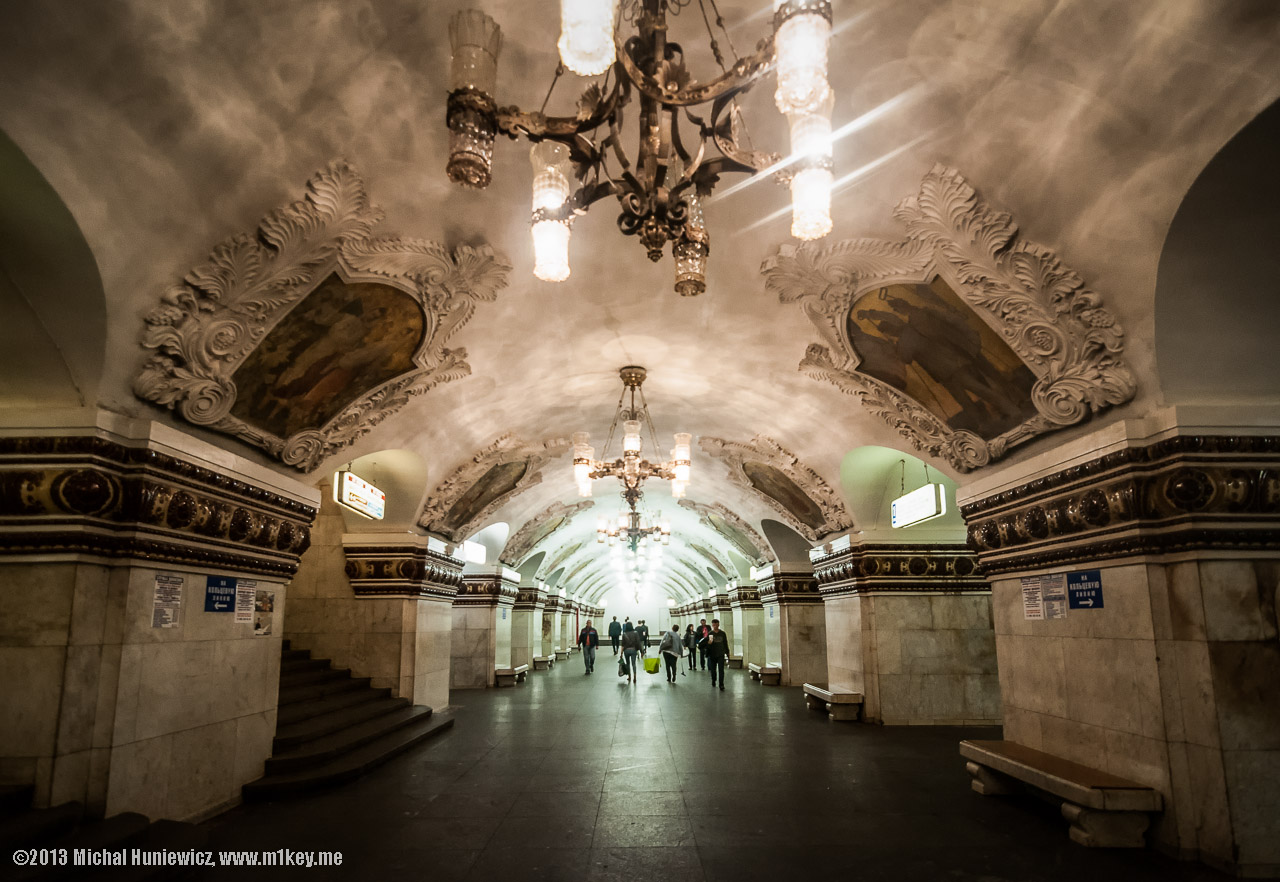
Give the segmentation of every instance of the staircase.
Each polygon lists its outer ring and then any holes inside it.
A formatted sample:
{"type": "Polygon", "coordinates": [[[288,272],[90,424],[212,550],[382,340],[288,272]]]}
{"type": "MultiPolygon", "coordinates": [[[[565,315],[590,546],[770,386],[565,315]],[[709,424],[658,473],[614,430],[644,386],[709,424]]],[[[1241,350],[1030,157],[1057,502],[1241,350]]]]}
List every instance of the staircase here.
{"type": "Polygon", "coordinates": [[[0,851],[7,866],[5,878],[13,881],[77,879],[90,872],[95,879],[125,882],[178,879],[192,872],[195,866],[128,866],[97,868],[74,866],[70,857],[76,849],[117,851],[136,848],[146,852],[158,851],[185,852],[207,850],[208,831],[195,825],[166,820],[153,823],[141,814],[126,812],[104,819],[86,819],[82,804],[73,802],[42,809],[31,809],[32,787],[2,787],[0,791],[0,851]],[[44,850],[46,856],[60,851],[68,856],[64,865],[32,865],[14,868],[10,856],[19,849],[44,850]]]}
{"type": "Polygon", "coordinates": [[[265,776],[244,786],[242,793],[246,802],[284,798],[350,780],[454,725],[452,713],[434,713],[430,707],[412,705],[408,698],[391,698],[389,689],[371,687],[369,678],[352,678],[350,670],[334,670],[329,660],[311,658],[310,651],[291,649],[288,640],[283,641],[276,737],[271,758],[266,761],[265,776]]]}

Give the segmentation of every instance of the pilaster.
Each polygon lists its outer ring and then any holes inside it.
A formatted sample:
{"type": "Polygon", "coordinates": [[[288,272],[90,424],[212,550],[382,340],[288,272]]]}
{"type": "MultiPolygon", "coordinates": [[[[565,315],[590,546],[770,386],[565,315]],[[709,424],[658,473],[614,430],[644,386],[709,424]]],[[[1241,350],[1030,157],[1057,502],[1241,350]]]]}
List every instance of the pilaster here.
{"type": "Polygon", "coordinates": [[[519,587],[512,610],[511,666],[528,665],[533,670],[533,656],[541,656],[542,621],[547,599],[547,592],[538,582],[532,585],[519,587]]]}
{"type": "Polygon", "coordinates": [[[511,666],[512,613],[519,590],[519,573],[501,565],[482,567],[469,567],[462,577],[462,585],[453,601],[450,678],[451,688],[483,688],[495,685],[495,669],[511,666]]]}
{"type": "Polygon", "coordinates": [[[744,666],[752,663],[765,665],[764,609],[757,585],[735,585],[728,590],[728,599],[733,625],[731,635],[734,656],[741,658],[744,666]]]}
{"type": "Polygon", "coordinates": [[[764,614],[765,648],[766,663],[777,663],[782,667],[781,684],[786,685],[801,685],[806,682],[822,682],[826,676],[826,623],[817,581],[811,572],[778,572],[771,566],[755,572],[764,614]]]}

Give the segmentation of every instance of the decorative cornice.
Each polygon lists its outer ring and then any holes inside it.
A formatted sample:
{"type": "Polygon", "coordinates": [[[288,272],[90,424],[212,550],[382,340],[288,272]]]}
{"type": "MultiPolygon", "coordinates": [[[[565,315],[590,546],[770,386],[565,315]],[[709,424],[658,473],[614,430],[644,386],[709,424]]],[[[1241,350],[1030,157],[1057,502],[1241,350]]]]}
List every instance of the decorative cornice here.
{"type": "Polygon", "coordinates": [[[1121,357],[1124,334],[1098,295],[1050,249],[1022,239],[1012,216],[989,206],[956,170],[937,165],[925,176],[918,193],[899,204],[894,215],[908,230],[903,241],[860,239],[825,245],[786,246],[761,266],[767,288],[785,303],[796,302],[815,325],[822,342],[810,345],[798,369],[814,379],[825,380],[857,398],[917,448],[945,459],[961,472],[978,468],[1003,457],[1010,448],[1133,398],[1136,382],[1121,357]],[[871,289],[899,283],[926,283],[940,275],[962,300],[995,329],[1037,378],[1031,392],[1036,416],[994,438],[985,439],[970,431],[953,430],[931,411],[901,391],[858,370],[862,361],[845,328],[854,301],[871,289]]]}
{"type": "Polygon", "coordinates": [[[701,437],[698,444],[707,453],[726,462],[730,482],[763,501],[782,516],[785,521],[800,534],[811,541],[848,528],[852,525],[844,506],[837,493],[812,469],[800,462],[796,456],[773,439],[763,435],[757,435],[748,443],[737,442],[706,436],[701,437]],[[815,527],[802,521],[779,500],[758,488],[746,473],[746,466],[751,463],[758,463],[771,467],[786,476],[821,512],[823,523],[815,527]]]}
{"type": "Polygon", "coordinates": [[[757,565],[761,565],[776,561],[767,542],[753,527],[720,502],[709,505],[682,498],[677,505],[699,515],[701,524],[707,527],[730,542],[743,556],[757,565]],[[752,544],[752,548],[744,548],[730,536],[723,535],[714,525],[710,517],[713,514],[719,516],[730,526],[742,534],[745,539],[752,544]]]}
{"type": "MultiPolygon", "coordinates": [[[[559,548],[553,553],[548,554],[538,568],[536,578],[544,580],[550,576],[557,570],[567,565],[569,560],[587,544],[584,539],[576,542],[570,541],[559,548]]],[[[592,562],[589,557],[582,560],[564,577],[557,581],[563,585],[571,582],[592,562]]]]}
{"type": "Polygon", "coordinates": [[[798,604],[819,604],[823,601],[819,591],[819,584],[812,574],[804,573],[773,573],[760,578],[758,586],[761,603],[798,604]]]}
{"type": "Polygon", "coordinates": [[[287,578],[296,572],[300,556],[310,546],[310,526],[316,515],[316,508],[246,481],[146,447],[132,447],[97,436],[0,437],[0,555],[86,555],[90,557],[190,565],[287,578]]]}
{"type": "Polygon", "coordinates": [[[550,459],[562,455],[569,447],[569,442],[563,439],[550,439],[540,442],[527,442],[508,432],[476,453],[433,490],[418,519],[419,526],[456,542],[470,534],[472,526],[480,524],[510,499],[542,481],[542,468],[550,459]],[[522,462],[525,466],[524,473],[514,486],[491,500],[463,524],[449,529],[442,520],[469,489],[494,466],[522,462]]]}
{"type": "Polygon", "coordinates": [[[749,610],[762,608],[760,592],[757,586],[739,586],[729,590],[728,595],[729,604],[732,609],[738,609],[749,610]]]}
{"type": "Polygon", "coordinates": [[[544,608],[547,600],[547,593],[536,586],[521,586],[518,590],[515,601],[514,608],[518,610],[540,610],[544,608]]]}
{"type": "Polygon", "coordinates": [[[967,547],[950,544],[885,544],[852,546],[814,560],[814,574],[824,599],[853,594],[882,593],[961,593],[990,592],[990,585],[980,573],[975,554],[967,547]]]}
{"type": "Polygon", "coordinates": [[[251,233],[235,234],[212,251],[206,263],[191,270],[147,317],[142,347],[154,351],[133,383],[136,396],[174,410],[191,423],[234,436],[303,471],[313,471],[326,458],[348,446],[417,396],[436,386],[471,374],[464,349],[447,349],[444,344],[471,318],[478,302],[495,300],[511,266],[488,246],[449,248],[429,240],[371,236],[383,212],[370,203],[361,176],[345,161],[334,161],[308,181],[305,198],[268,213],[251,233]],[[369,282],[392,286],[413,297],[423,311],[424,332],[412,359],[414,369],[367,390],[321,426],[308,426],[284,438],[231,414],[238,394],[232,376],[282,319],[334,272],[346,283],[369,282]]]}
{"type": "Polygon", "coordinates": [[[491,573],[463,575],[461,585],[454,598],[454,606],[493,606],[514,604],[520,590],[517,584],[491,573]]]}
{"type": "Polygon", "coordinates": [[[527,522],[509,538],[500,555],[500,559],[514,565],[520,564],[533,551],[536,544],[552,535],[580,513],[593,507],[594,502],[590,500],[583,500],[570,505],[557,501],[527,522]],[[556,517],[563,517],[562,522],[553,529],[540,536],[543,526],[556,517]]]}
{"type": "Polygon", "coordinates": [[[1242,552],[1275,558],[1280,552],[1280,436],[1190,436],[1184,434],[1143,446],[1128,447],[961,507],[970,540],[987,575],[1118,558],[1206,552],[1242,552]]]}
{"type": "Polygon", "coordinates": [[[728,564],[724,562],[711,550],[702,545],[696,543],[690,542],[689,547],[707,559],[718,572],[727,577],[731,574],[731,570],[728,564]]]}
{"type": "Polygon", "coordinates": [[[345,572],[356,596],[390,596],[451,600],[462,585],[462,562],[454,558],[439,554],[420,545],[390,543],[383,545],[348,544],[344,542],[345,572]]]}

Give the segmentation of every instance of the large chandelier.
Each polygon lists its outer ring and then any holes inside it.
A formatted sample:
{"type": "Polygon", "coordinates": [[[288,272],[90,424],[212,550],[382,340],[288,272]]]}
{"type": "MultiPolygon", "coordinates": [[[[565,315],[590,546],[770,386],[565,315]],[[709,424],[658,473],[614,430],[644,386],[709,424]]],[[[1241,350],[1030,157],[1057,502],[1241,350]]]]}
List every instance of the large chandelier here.
{"type": "Polygon", "coordinates": [[[703,293],[710,240],[700,206],[724,172],[754,173],[772,167],[790,186],[793,205],[792,235],[804,240],[820,238],[830,232],[832,92],[827,81],[827,54],[832,18],[830,0],[774,0],[774,33],[760,41],[754,53],[740,58],[727,39],[733,60],[727,64],[711,22],[728,36],[714,0],[697,0],[721,74],[705,84],[690,79],[680,44],[667,41],[667,14],[676,15],[693,0],[561,0],[560,66],[582,76],[606,76],[582,92],[575,117],[557,117],[498,105],[493,97],[502,38],[498,24],[479,10],[463,10],[450,23],[452,59],[447,118],[450,135],[449,178],[467,187],[482,188],[490,183],[493,147],[497,132],[532,141],[534,274],[543,280],[560,281],[569,277],[570,223],[599,199],[615,196],[621,209],[617,223],[624,234],[638,236],[652,261],[661,260],[666,243],[672,242],[677,293],[687,296],[703,293]],[[777,154],[755,151],[741,142],[746,130],[735,98],[776,66],[775,104],[789,120],[792,156],[783,164],[777,154]],[[639,146],[634,163],[622,146],[623,113],[635,91],[639,102],[639,146]],[[619,5],[622,21],[636,32],[624,37],[618,24],[619,5]],[[692,138],[680,132],[681,116],[693,127],[692,138]],[[703,117],[690,109],[710,104],[703,117]]]}
{"type": "MultiPolygon", "coordinates": [[[[647,427],[655,456],[660,458],[661,452],[641,387],[647,375],[645,368],[632,365],[621,368],[619,373],[624,385],[600,460],[596,460],[589,433],[579,432],[573,435],[573,473],[580,497],[592,496],[592,482],[604,478],[617,478],[622,484],[621,495],[629,507],[628,528],[631,514],[638,518],[637,505],[643,497],[642,483],[648,478],[655,477],[670,481],[672,497],[682,499],[691,476],[691,433],[675,433],[671,460],[653,462],[642,458],[642,429],[647,427]],[[619,423],[623,428],[621,456],[611,460],[606,457],[619,423]]],[[[640,530],[641,524],[637,519],[635,526],[640,530]]]]}
{"type": "Polygon", "coordinates": [[[660,543],[657,547],[670,545],[671,528],[669,522],[659,519],[651,519],[644,513],[632,508],[621,510],[614,522],[602,517],[597,523],[597,542],[612,547],[619,543],[633,552],[643,547],[646,540],[652,539],[654,543],[660,543]]]}

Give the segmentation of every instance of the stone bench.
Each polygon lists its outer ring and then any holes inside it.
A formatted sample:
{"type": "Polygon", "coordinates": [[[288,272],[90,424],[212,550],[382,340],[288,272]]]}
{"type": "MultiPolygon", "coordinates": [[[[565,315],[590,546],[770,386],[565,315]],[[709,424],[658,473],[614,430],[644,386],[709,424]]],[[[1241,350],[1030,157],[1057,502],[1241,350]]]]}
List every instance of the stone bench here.
{"type": "Polygon", "coordinates": [[[1144,834],[1151,820],[1148,813],[1162,811],[1162,795],[1152,788],[1009,741],[966,741],[960,741],[960,754],[967,759],[966,768],[972,778],[971,788],[982,795],[1003,795],[1019,791],[1019,782],[1062,800],[1062,816],[1071,823],[1070,838],[1079,844],[1092,847],[1144,847],[1144,834]]]}
{"type": "Polygon", "coordinates": [[[567,649],[557,649],[554,651],[556,659],[560,660],[567,659],[571,651],[567,649]]]}
{"type": "Polygon", "coordinates": [[[751,674],[752,679],[757,680],[763,685],[769,685],[776,686],[780,685],[781,671],[781,664],[769,663],[763,666],[753,663],[749,663],[747,667],[751,674]]]}
{"type": "Polygon", "coordinates": [[[826,684],[818,684],[804,683],[803,688],[806,705],[809,709],[819,709],[826,713],[831,721],[859,720],[864,699],[861,693],[828,688],[826,684]]]}
{"type": "Polygon", "coordinates": [[[729,668],[734,669],[742,669],[744,666],[744,661],[742,657],[738,657],[730,656],[727,663],[729,668]]]}
{"type": "Polygon", "coordinates": [[[548,656],[538,656],[534,657],[533,662],[535,671],[542,670],[546,670],[552,667],[557,657],[553,654],[548,656]]]}
{"type": "Polygon", "coordinates": [[[529,670],[529,665],[523,664],[512,668],[499,668],[495,670],[496,680],[496,685],[499,687],[514,686],[518,683],[523,683],[529,670]]]}

